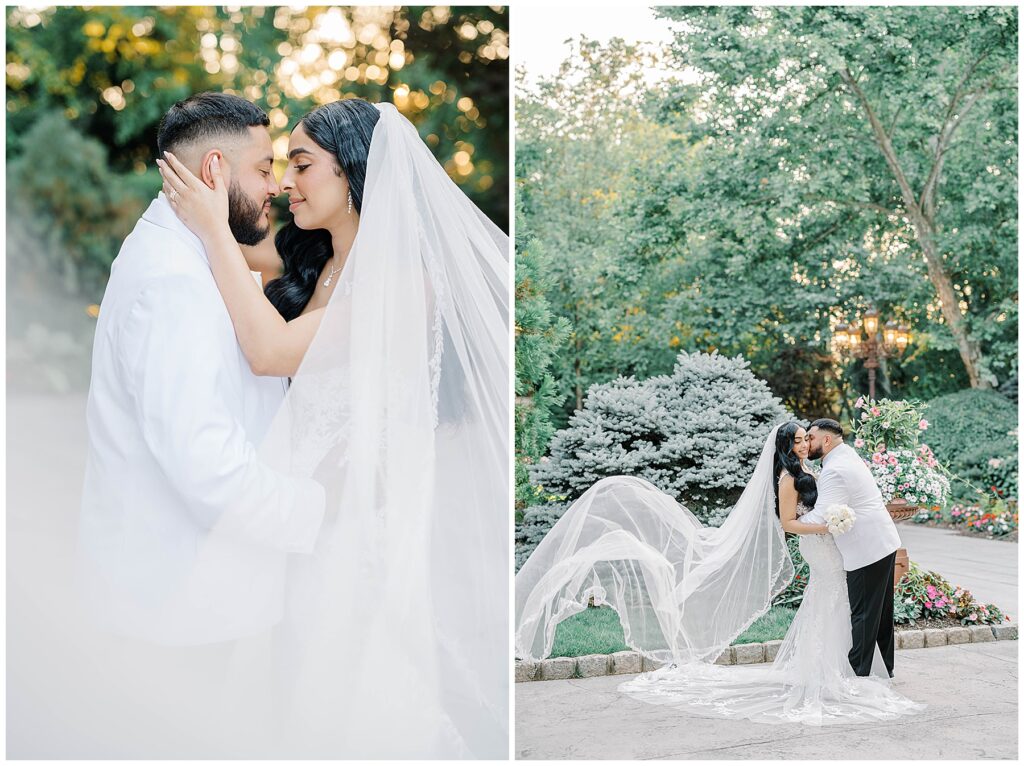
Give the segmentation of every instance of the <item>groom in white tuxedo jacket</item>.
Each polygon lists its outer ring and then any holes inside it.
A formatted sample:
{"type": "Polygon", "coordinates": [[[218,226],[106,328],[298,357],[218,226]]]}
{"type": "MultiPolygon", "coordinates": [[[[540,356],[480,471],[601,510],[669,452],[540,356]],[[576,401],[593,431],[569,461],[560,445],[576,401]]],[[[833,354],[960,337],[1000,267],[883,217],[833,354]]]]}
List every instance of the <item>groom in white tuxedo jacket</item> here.
{"type": "Polygon", "coordinates": [[[822,460],[822,469],[817,485],[818,495],[814,510],[800,518],[803,523],[824,523],[824,513],[833,505],[847,505],[857,514],[852,529],[834,538],[846,570],[851,612],[853,644],[848,658],[857,676],[869,676],[876,643],[891,678],[894,665],[893,582],[896,552],[902,543],[869,468],[853,449],[843,442],[843,429],[839,423],[830,419],[818,419],[808,428],[809,458],[822,460]]]}
{"type": "MultiPolygon", "coordinates": [[[[239,346],[201,241],[180,222],[161,192],[141,218],[113,263],[96,330],[87,414],[88,452],[79,537],[80,584],[92,612],[115,633],[170,647],[228,642],[266,631],[282,617],[287,554],[311,552],[324,517],[324,490],[317,482],[288,477],[259,462],[256,449],[286,394],[284,379],[254,376],[239,346]],[[209,534],[214,527],[238,529],[235,537],[209,534]]],[[[232,231],[242,244],[255,244],[269,233],[266,202],[277,192],[267,114],[246,100],[225,94],[205,93],[175,104],[160,124],[159,146],[193,162],[196,172],[208,176],[208,162],[215,154],[230,171],[232,231]]]]}

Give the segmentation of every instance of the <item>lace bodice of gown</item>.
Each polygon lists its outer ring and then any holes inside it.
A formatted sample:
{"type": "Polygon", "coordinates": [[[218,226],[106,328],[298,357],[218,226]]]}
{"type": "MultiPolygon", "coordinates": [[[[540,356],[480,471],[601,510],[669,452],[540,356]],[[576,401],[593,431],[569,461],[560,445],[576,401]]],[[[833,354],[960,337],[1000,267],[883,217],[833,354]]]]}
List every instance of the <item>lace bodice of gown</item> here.
{"type": "MultiPolygon", "coordinates": [[[[812,507],[805,505],[799,497],[796,509],[796,515],[798,518],[813,509],[812,507]]],[[[776,480],[781,483],[782,479],[788,474],[782,472],[776,480]]],[[[813,475],[814,475],[812,471],[807,471],[813,475]]]]}

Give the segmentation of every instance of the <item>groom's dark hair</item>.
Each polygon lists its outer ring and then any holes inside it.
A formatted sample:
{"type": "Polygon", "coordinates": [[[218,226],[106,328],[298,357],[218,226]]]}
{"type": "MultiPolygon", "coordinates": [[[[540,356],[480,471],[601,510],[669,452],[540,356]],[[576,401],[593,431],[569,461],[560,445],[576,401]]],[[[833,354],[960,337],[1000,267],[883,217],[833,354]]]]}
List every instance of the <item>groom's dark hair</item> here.
{"type": "Polygon", "coordinates": [[[174,104],[161,119],[157,137],[158,151],[161,158],[167,150],[175,151],[179,147],[200,139],[226,135],[244,135],[250,127],[260,126],[269,127],[270,123],[268,115],[260,108],[248,100],[231,94],[212,92],[202,92],[174,104]]]}
{"type": "Polygon", "coordinates": [[[844,431],[840,423],[832,419],[824,418],[820,418],[811,423],[811,428],[816,427],[821,430],[827,431],[842,438],[845,436],[844,431]]]}

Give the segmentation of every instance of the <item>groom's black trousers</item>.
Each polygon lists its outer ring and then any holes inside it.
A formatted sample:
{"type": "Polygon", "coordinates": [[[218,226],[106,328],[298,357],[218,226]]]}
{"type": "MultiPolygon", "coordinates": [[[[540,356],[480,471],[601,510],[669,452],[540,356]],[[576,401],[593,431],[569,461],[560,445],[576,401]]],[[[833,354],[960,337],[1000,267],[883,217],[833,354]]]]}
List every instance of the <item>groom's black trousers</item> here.
{"type": "Polygon", "coordinates": [[[893,584],[896,550],[886,557],[864,567],[846,572],[850,604],[853,644],[848,656],[850,664],[857,676],[870,676],[874,647],[877,642],[885,666],[891,677],[894,665],[894,630],[893,615],[894,593],[893,584]]]}

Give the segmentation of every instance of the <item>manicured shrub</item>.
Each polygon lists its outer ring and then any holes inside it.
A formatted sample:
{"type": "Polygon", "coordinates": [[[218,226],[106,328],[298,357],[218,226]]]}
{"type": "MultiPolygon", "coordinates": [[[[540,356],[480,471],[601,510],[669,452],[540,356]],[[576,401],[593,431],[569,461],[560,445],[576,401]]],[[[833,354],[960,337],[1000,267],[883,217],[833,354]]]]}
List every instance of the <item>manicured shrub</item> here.
{"type": "Polygon", "coordinates": [[[570,504],[556,502],[530,506],[522,514],[522,519],[516,523],[515,540],[515,566],[517,572],[530,555],[550,529],[564,513],[570,504]]]}
{"type": "MultiPolygon", "coordinates": [[[[928,404],[927,415],[929,422],[927,440],[937,458],[955,474],[967,480],[981,491],[1006,498],[1016,498],[1018,494],[1018,481],[1017,408],[1013,402],[995,391],[970,389],[936,398],[928,404]]],[[[953,499],[977,499],[977,491],[959,482],[953,482],[953,499]]]]}
{"type": "Polygon", "coordinates": [[[628,377],[590,387],[582,408],[571,417],[568,428],[558,431],[551,441],[550,458],[533,466],[530,477],[546,491],[574,500],[601,478],[617,475],[640,476],[672,495],[706,523],[719,525],[748,482],[772,426],[791,417],[766,384],[751,373],[747,362],[740,357],[681,352],[672,373],[640,381],[628,377]]]}

